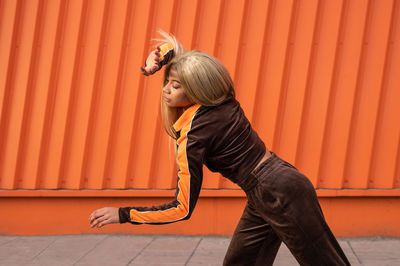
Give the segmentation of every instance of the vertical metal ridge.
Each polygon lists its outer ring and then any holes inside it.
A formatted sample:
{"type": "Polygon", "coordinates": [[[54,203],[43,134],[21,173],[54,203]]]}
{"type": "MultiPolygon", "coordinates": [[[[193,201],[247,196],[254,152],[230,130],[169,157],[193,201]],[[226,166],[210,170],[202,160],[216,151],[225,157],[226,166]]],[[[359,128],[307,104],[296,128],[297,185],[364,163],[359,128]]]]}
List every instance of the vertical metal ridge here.
{"type": "MultiPolygon", "coordinates": [[[[14,186],[16,188],[34,188],[32,187],[24,187],[24,182],[22,173],[23,173],[25,169],[26,153],[28,137],[28,131],[32,122],[32,117],[31,119],[32,111],[33,91],[36,86],[36,81],[38,73],[39,55],[40,49],[39,44],[42,33],[43,21],[44,5],[44,1],[38,1],[38,7],[36,13],[36,19],[34,29],[34,33],[32,43],[31,51],[31,55],[28,73],[28,78],[26,86],[26,91],[24,103],[24,108],[22,116],[21,132],[20,132],[17,156],[15,173],[14,186]]],[[[36,180],[37,176],[32,176],[32,178],[36,180]]]]}
{"type": "MultiPolygon", "coordinates": [[[[4,168],[4,157],[6,156],[4,147],[8,137],[7,130],[9,126],[10,101],[11,99],[14,85],[16,66],[17,50],[19,38],[22,29],[21,27],[21,23],[24,4],[24,1],[18,1],[17,4],[13,30],[12,37],[10,55],[8,63],[8,68],[6,81],[5,85],[6,85],[3,98],[3,104],[1,112],[0,129],[0,147],[3,147],[0,151],[0,183],[3,188],[10,189],[15,189],[15,185],[14,176],[12,180],[6,180],[10,184],[5,184],[5,178],[3,174],[4,168]]],[[[10,177],[6,178],[9,179],[10,177]]]]}
{"type": "Polygon", "coordinates": [[[199,25],[202,9],[203,11],[202,4],[201,6],[202,1],[200,0],[196,0],[196,10],[195,17],[194,22],[195,20],[193,31],[191,44],[189,48],[190,49],[192,49],[196,47],[198,42],[198,37],[199,25]]]}
{"type": "MultiPolygon", "coordinates": [[[[397,154],[395,162],[395,170],[393,180],[393,188],[400,188],[400,132],[399,130],[398,135],[397,154]]],[[[397,29],[395,30],[400,31],[400,1],[397,0],[394,7],[395,11],[395,16],[393,17],[393,21],[398,21],[396,22],[398,23],[394,22],[395,27],[392,29],[397,29]]],[[[400,51],[400,50],[397,45],[397,52],[398,51],[400,51]]],[[[394,41],[393,47],[396,47],[394,44],[396,43],[394,41]]],[[[400,42],[400,38],[396,39],[400,42]]]]}
{"type": "Polygon", "coordinates": [[[153,142],[153,148],[151,154],[151,159],[149,175],[148,180],[148,187],[150,188],[154,188],[156,183],[156,178],[157,178],[155,174],[159,168],[159,163],[156,157],[157,151],[159,150],[161,141],[161,130],[157,129],[161,129],[161,125],[159,122],[161,118],[160,116],[160,112],[157,112],[156,124],[154,137],[153,142]]]}
{"type": "MultiPolygon", "coordinates": [[[[365,68],[366,46],[365,44],[369,34],[371,21],[372,17],[372,0],[368,0],[367,14],[365,20],[364,25],[363,40],[361,50],[361,54],[359,63],[359,67],[357,73],[357,79],[355,89],[355,95],[352,107],[351,119],[349,132],[347,140],[346,151],[345,155],[346,159],[344,165],[343,176],[344,174],[345,179],[351,167],[350,166],[352,162],[351,160],[351,156],[353,149],[353,140],[355,136],[356,118],[358,112],[360,108],[360,91],[362,87],[362,78],[364,75],[365,68]]],[[[347,188],[343,183],[342,187],[347,188]]],[[[368,188],[368,183],[364,185],[368,188]]]]}
{"type": "MultiPolygon", "coordinates": [[[[151,159],[149,175],[148,182],[148,188],[155,188],[157,181],[157,176],[156,174],[160,168],[160,164],[157,158],[158,152],[156,152],[160,149],[160,145],[162,142],[162,134],[165,132],[162,132],[163,125],[162,124],[162,119],[160,111],[158,111],[156,116],[156,125],[154,129],[155,130],[153,142],[153,148],[151,154],[151,159]]],[[[177,16],[179,4],[178,1],[180,0],[174,0],[172,10],[170,21],[170,27],[169,32],[174,33],[177,22],[177,16]]]]}
{"type": "MultiPolygon", "coordinates": [[[[127,35],[125,35],[126,39],[126,44],[127,48],[125,52],[126,52],[126,59],[125,61],[126,67],[124,67],[121,79],[122,82],[129,79],[128,71],[129,53],[130,48],[133,47],[133,41],[135,16],[135,12],[137,8],[137,1],[128,1],[128,7],[129,13],[127,13],[126,20],[127,25],[126,27],[127,35]]],[[[132,150],[133,145],[131,144],[135,141],[133,138],[135,135],[135,126],[137,117],[137,103],[135,108],[130,108],[135,110],[134,115],[132,115],[136,118],[132,120],[132,127],[130,133],[131,134],[127,134],[127,138],[129,148],[127,152],[126,167],[124,169],[123,174],[119,181],[118,185],[122,188],[128,188],[130,181],[131,177],[130,166],[132,163],[131,159],[133,151],[132,150]]],[[[126,81],[124,84],[124,89],[120,90],[125,92],[125,86],[128,86],[126,81]]],[[[144,60],[144,54],[141,59],[142,63],[144,60]]]]}
{"type": "Polygon", "coordinates": [[[171,22],[170,27],[170,31],[171,33],[175,33],[176,31],[178,17],[177,15],[179,12],[181,4],[180,5],[180,0],[174,0],[174,2],[172,10],[171,22]]]}
{"type": "MultiPolygon", "coordinates": [[[[315,7],[315,19],[318,19],[315,26],[314,41],[314,51],[311,51],[310,56],[314,56],[314,61],[308,64],[312,68],[306,81],[304,99],[303,107],[305,111],[303,115],[299,124],[299,129],[297,153],[294,159],[295,164],[303,173],[307,175],[314,186],[319,186],[318,175],[319,169],[322,162],[321,160],[323,149],[323,144],[326,125],[326,120],[330,98],[332,91],[332,82],[334,75],[338,43],[340,36],[340,29],[343,15],[343,1],[327,1],[325,0],[318,3],[319,5],[315,7]]],[[[332,179],[332,175],[324,175],[334,187],[337,188],[336,178],[332,179]]]]}
{"type": "MultiPolygon", "coordinates": [[[[317,176],[317,181],[315,185],[317,189],[322,182],[321,182],[324,177],[322,176],[322,172],[326,163],[326,158],[328,152],[326,148],[329,137],[332,131],[332,118],[334,111],[334,101],[336,98],[339,74],[339,69],[341,65],[341,59],[343,55],[343,44],[344,34],[345,28],[347,24],[348,12],[348,0],[343,0],[339,29],[338,37],[336,45],[336,49],[334,62],[333,73],[330,87],[330,91],[328,99],[328,105],[325,120],[324,131],[322,140],[321,157],[320,163],[318,167],[317,176]]],[[[342,179],[341,183],[343,188],[343,174],[342,176],[337,178],[342,179]]]]}
{"type": "Polygon", "coordinates": [[[243,60],[242,55],[243,57],[243,49],[244,45],[243,36],[245,35],[245,31],[248,31],[247,26],[248,28],[249,21],[248,17],[250,10],[249,12],[249,7],[250,5],[248,0],[244,0],[244,4],[241,21],[242,21],[240,29],[239,38],[239,42],[238,47],[236,53],[235,72],[235,76],[233,80],[235,85],[236,83],[237,85],[239,78],[239,72],[241,64],[243,60]]]}
{"type": "Polygon", "coordinates": [[[115,140],[117,136],[117,131],[120,120],[121,109],[120,107],[122,86],[122,82],[126,73],[126,67],[127,53],[129,37],[132,23],[133,1],[127,1],[127,5],[125,19],[122,42],[121,45],[121,51],[119,60],[119,64],[117,77],[115,97],[112,109],[110,132],[108,141],[107,145],[107,149],[105,162],[103,182],[102,187],[110,187],[110,183],[108,179],[110,176],[112,164],[113,164],[116,150],[115,149],[115,140]]]}
{"type": "MultiPolygon", "coordinates": [[[[393,0],[392,5],[391,21],[390,26],[388,37],[386,44],[386,50],[383,69],[383,77],[381,81],[378,108],[376,116],[376,121],[373,135],[372,154],[375,154],[378,148],[378,143],[380,138],[382,134],[381,130],[383,121],[384,105],[385,99],[384,95],[388,94],[387,93],[388,87],[389,73],[389,69],[391,65],[393,49],[394,48],[390,45],[394,38],[395,17],[396,11],[396,4],[393,0]]],[[[376,160],[374,160],[374,156],[371,156],[369,164],[368,177],[367,176],[368,187],[374,187],[374,181],[375,177],[373,173],[377,166],[376,160]]]]}
{"type": "Polygon", "coordinates": [[[283,73],[282,77],[278,107],[277,116],[272,145],[273,149],[278,152],[280,151],[280,146],[281,138],[283,123],[283,118],[285,110],[286,101],[289,78],[292,62],[293,56],[293,52],[296,35],[296,29],[298,21],[299,13],[299,0],[294,0],[289,30],[289,35],[287,44],[286,49],[286,53],[283,73]]]}
{"type": "MultiPolygon", "coordinates": [[[[157,171],[159,167],[159,165],[156,161],[155,156],[160,145],[161,140],[160,142],[161,135],[159,130],[157,130],[159,127],[159,123],[158,123],[160,119],[159,116],[159,112],[157,112],[156,117],[156,121],[154,130],[154,135],[152,141],[153,145],[150,157],[151,159],[150,164],[149,175],[147,178],[147,188],[153,188],[156,183],[156,178],[155,174],[157,171]]],[[[171,15],[171,23],[170,25],[172,26],[174,18],[171,15]]],[[[156,4],[153,9],[157,9],[158,4],[157,6],[156,4]]],[[[153,25],[156,24],[153,18],[153,25]]],[[[172,27],[170,27],[169,32],[171,32],[172,27]]],[[[176,2],[175,0],[173,5],[175,6],[176,2]]],[[[174,8],[173,6],[173,11],[171,12],[174,12],[174,8]]],[[[153,16],[156,17],[158,16],[153,16]]]]}
{"type": "Polygon", "coordinates": [[[398,140],[397,150],[396,163],[395,172],[393,180],[393,185],[392,187],[396,189],[396,188],[400,188],[400,135],[399,133],[398,140]]]}
{"type": "MultiPolygon", "coordinates": [[[[0,40],[5,40],[4,39],[2,35],[1,35],[3,31],[4,25],[5,23],[2,21],[6,19],[4,18],[5,8],[5,1],[0,1],[0,40]]],[[[4,94],[6,89],[6,87],[5,85],[2,89],[1,86],[4,84],[0,84],[0,118],[1,118],[1,112],[3,104],[3,98],[1,98],[4,94]]],[[[2,42],[0,41],[0,49],[4,49],[2,42]]],[[[0,189],[1,187],[1,177],[0,179],[0,189]]],[[[7,63],[9,63],[8,61],[7,59],[7,63]]],[[[5,59],[4,61],[6,61],[5,59]]],[[[10,49],[11,51],[11,48],[10,49]]]]}
{"type": "Polygon", "coordinates": [[[294,163],[297,164],[304,148],[304,142],[300,140],[304,138],[305,131],[305,122],[309,114],[310,102],[311,101],[310,97],[311,83],[315,76],[316,56],[318,52],[320,43],[320,34],[321,28],[322,12],[324,4],[323,5],[324,0],[319,0],[317,4],[316,17],[315,17],[313,33],[312,40],[312,47],[310,55],[307,73],[304,95],[305,93],[304,100],[302,107],[302,112],[300,118],[300,122],[294,160],[294,163]]]}
{"type": "MultiPolygon", "coordinates": [[[[155,152],[157,144],[159,146],[159,133],[161,133],[157,131],[157,120],[153,128],[150,128],[155,131],[151,131],[150,136],[153,132],[152,142],[149,142],[149,145],[152,145],[152,149],[149,153],[149,159],[151,160],[148,166],[146,164],[146,169],[145,169],[148,173],[146,176],[139,178],[141,187],[147,189],[151,188],[151,185],[154,180],[154,171],[153,167],[156,162],[152,159],[155,152]]],[[[155,32],[157,23],[157,0],[151,7],[151,15],[148,17],[151,21],[147,30],[147,35],[146,40],[152,40],[152,36],[155,32]]],[[[146,117],[146,104],[145,100],[146,98],[143,92],[141,99],[141,111],[140,109],[141,116],[146,117]]],[[[145,49],[146,58],[143,60],[146,60],[148,53],[148,51],[154,49],[152,46],[148,45],[145,49]]],[[[149,84],[150,83],[146,82],[144,88],[145,89],[149,88],[149,84]]],[[[143,79],[145,78],[142,74],[141,78],[143,79]]],[[[141,119],[141,122],[146,121],[143,119],[141,119]]],[[[139,149],[135,152],[141,152],[139,149]]],[[[157,116],[159,115],[157,112],[157,116]]],[[[141,125],[143,126],[143,122],[141,125]]],[[[142,165],[139,167],[143,167],[142,165]]]]}
{"type": "Polygon", "coordinates": [[[223,28],[224,22],[224,8],[226,4],[225,5],[225,0],[220,0],[220,5],[218,19],[217,27],[216,36],[215,42],[213,50],[213,55],[217,58],[220,52],[221,40],[221,29],[223,28]]]}
{"type": "MultiPolygon", "coordinates": [[[[253,114],[256,114],[260,112],[261,100],[260,94],[263,86],[261,85],[263,80],[262,69],[264,70],[269,58],[270,49],[269,44],[271,41],[271,33],[273,26],[273,20],[274,12],[276,8],[276,0],[269,0],[268,7],[268,13],[265,20],[264,24],[266,25],[264,29],[262,45],[262,49],[260,57],[260,68],[258,69],[256,85],[255,99],[253,107],[253,114]]],[[[253,115],[252,123],[255,128],[259,127],[260,120],[257,115],[253,115]]]]}
{"type": "MultiPolygon", "coordinates": [[[[87,170],[89,166],[89,159],[92,155],[92,150],[89,148],[93,146],[94,137],[93,137],[96,133],[96,122],[97,112],[99,104],[99,91],[100,83],[102,79],[102,74],[104,63],[104,56],[106,48],[106,40],[109,24],[111,8],[110,7],[110,0],[105,0],[105,6],[103,12],[102,24],[101,29],[99,45],[99,50],[97,51],[96,64],[95,77],[93,86],[92,97],[90,101],[90,105],[89,118],[85,141],[85,145],[81,175],[79,179],[79,188],[87,188],[88,183],[85,184],[85,176],[87,176],[87,170]]],[[[104,175],[98,178],[104,179],[104,175]]],[[[103,187],[99,187],[96,189],[103,189],[103,187]]],[[[103,184],[104,180],[99,183],[103,184]]]]}
{"type": "Polygon", "coordinates": [[[66,22],[66,11],[68,7],[67,1],[61,0],[60,5],[57,24],[56,31],[54,50],[52,56],[51,69],[48,95],[46,103],[45,113],[43,127],[42,131],[43,135],[41,142],[39,154],[37,175],[35,188],[43,188],[42,180],[43,176],[43,170],[46,163],[50,163],[48,161],[49,140],[51,133],[51,127],[53,123],[54,119],[55,100],[57,89],[57,81],[59,80],[60,70],[60,54],[61,40],[63,35],[64,29],[66,22]]]}
{"type": "Polygon", "coordinates": [[[69,98],[68,108],[67,119],[66,123],[64,141],[62,149],[61,161],[57,188],[65,188],[63,184],[65,181],[66,176],[65,175],[68,159],[70,159],[72,135],[73,126],[75,119],[74,113],[75,113],[73,106],[74,106],[77,100],[77,84],[82,62],[83,44],[82,46],[85,31],[85,27],[88,14],[88,2],[83,0],[82,5],[82,10],[80,16],[80,21],[76,52],[75,60],[74,64],[72,77],[70,99],[69,98]]]}
{"type": "MultiPolygon", "coordinates": [[[[5,7],[5,1],[0,1],[0,18],[4,17],[3,16],[3,14],[5,9],[4,5],[5,7]]],[[[0,22],[0,28],[2,26],[0,22]]]]}
{"type": "MultiPolygon", "coordinates": [[[[126,188],[129,188],[134,183],[134,179],[132,182],[130,180],[133,174],[133,168],[135,165],[137,154],[134,150],[135,144],[138,142],[137,137],[137,132],[142,112],[143,89],[144,83],[144,77],[142,74],[139,78],[139,85],[138,83],[139,88],[137,97],[140,101],[139,100],[135,109],[135,115],[133,127],[131,141],[132,139],[131,148],[129,153],[128,168],[126,182],[126,188]]],[[[149,47],[148,45],[150,40],[153,26],[154,18],[154,0],[151,0],[149,9],[148,14],[146,26],[147,26],[145,38],[144,39],[145,47],[149,47]]],[[[146,62],[145,61],[147,57],[147,53],[148,49],[145,48],[144,52],[142,56],[142,62],[146,62]]]]}

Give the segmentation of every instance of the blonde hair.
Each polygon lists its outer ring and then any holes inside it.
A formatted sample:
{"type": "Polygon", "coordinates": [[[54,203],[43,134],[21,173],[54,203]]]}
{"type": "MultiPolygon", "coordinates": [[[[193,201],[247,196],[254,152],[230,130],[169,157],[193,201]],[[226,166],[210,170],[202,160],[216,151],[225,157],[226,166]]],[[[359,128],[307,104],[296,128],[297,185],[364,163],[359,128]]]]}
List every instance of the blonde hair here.
{"type": "Polygon", "coordinates": [[[164,38],[158,38],[153,40],[159,41],[163,44],[166,43],[170,43],[173,45],[174,49],[174,56],[178,56],[184,53],[185,51],[184,47],[179,43],[173,35],[169,34],[164,31],[160,30],[158,30],[158,33],[164,38]]]}
{"type": "MultiPolygon", "coordinates": [[[[228,71],[220,61],[214,57],[206,53],[195,50],[187,52],[182,52],[184,50],[181,44],[171,35],[166,36],[170,42],[174,45],[174,57],[166,67],[164,74],[163,87],[166,85],[171,69],[176,70],[181,85],[185,92],[187,97],[193,102],[205,106],[213,106],[219,104],[229,95],[235,96],[235,92],[233,82],[228,71]],[[176,54],[175,47],[178,47],[176,54]]],[[[169,107],[161,97],[161,109],[163,126],[166,131],[172,138],[176,139],[177,137],[172,129],[172,126],[184,111],[182,107],[169,107]]]]}

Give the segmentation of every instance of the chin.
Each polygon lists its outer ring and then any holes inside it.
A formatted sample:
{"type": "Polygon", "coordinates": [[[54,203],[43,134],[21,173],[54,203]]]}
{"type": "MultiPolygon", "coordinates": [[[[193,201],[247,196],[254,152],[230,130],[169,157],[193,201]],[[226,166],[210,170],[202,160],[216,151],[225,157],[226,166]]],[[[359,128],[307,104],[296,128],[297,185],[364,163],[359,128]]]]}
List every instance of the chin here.
{"type": "Polygon", "coordinates": [[[180,108],[181,106],[173,104],[174,103],[167,103],[166,105],[171,108],[180,108]]]}

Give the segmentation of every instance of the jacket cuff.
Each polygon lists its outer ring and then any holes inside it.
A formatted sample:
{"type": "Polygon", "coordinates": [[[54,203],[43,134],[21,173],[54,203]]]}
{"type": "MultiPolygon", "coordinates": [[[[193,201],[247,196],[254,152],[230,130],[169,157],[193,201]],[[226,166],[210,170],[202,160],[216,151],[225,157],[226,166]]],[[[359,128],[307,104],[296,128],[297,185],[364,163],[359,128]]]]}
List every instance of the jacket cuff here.
{"type": "Polygon", "coordinates": [[[166,43],[160,46],[160,64],[161,68],[162,66],[167,64],[171,61],[174,56],[174,48],[173,44],[169,43],[166,43]]]}
{"type": "Polygon", "coordinates": [[[122,207],[120,208],[119,209],[119,220],[121,224],[123,223],[130,222],[130,209],[132,208],[128,207],[122,207]]]}

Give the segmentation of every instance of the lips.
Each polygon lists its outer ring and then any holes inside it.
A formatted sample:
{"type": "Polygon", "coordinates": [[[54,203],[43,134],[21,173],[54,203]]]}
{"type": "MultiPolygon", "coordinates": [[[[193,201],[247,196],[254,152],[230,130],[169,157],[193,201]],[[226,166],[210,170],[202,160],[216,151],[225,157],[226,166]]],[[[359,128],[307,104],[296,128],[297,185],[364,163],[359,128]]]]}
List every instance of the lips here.
{"type": "Polygon", "coordinates": [[[168,102],[172,101],[170,99],[165,96],[163,96],[164,101],[168,102]]]}

